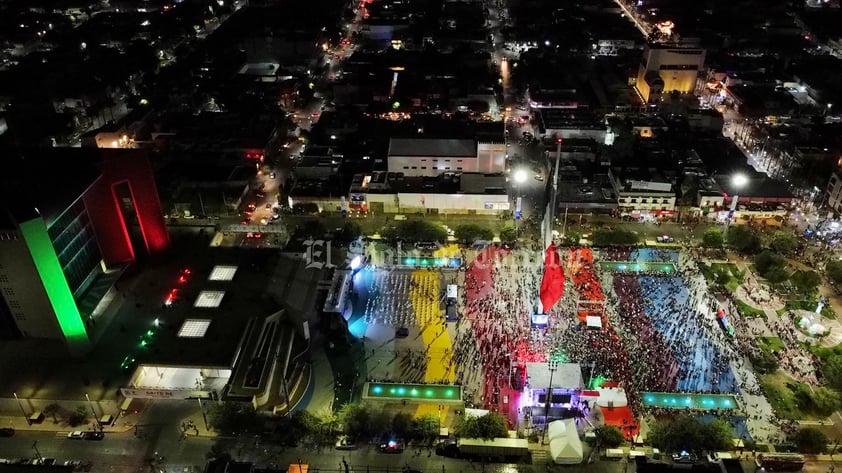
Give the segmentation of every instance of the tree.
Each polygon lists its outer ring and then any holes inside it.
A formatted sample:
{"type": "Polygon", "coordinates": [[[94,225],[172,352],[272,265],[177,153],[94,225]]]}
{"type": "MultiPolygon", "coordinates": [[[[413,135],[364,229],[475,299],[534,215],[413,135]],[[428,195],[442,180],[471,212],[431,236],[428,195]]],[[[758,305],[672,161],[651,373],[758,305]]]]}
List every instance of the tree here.
{"type": "Polygon", "coordinates": [[[829,416],[839,408],[840,404],[840,399],[839,394],[835,391],[826,387],[819,387],[814,389],[812,396],[813,410],[818,414],[824,416],[829,416]]]}
{"type": "Polygon", "coordinates": [[[819,454],[824,452],[827,446],[828,440],[827,436],[821,431],[815,428],[810,427],[800,428],[798,433],[794,436],[793,440],[800,452],[805,453],[819,454]]]}
{"type": "Polygon", "coordinates": [[[410,437],[414,439],[429,442],[436,438],[440,432],[440,424],[438,416],[432,413],[428,413],[414,419],[412,425],[412,432],[410,437]]]}
{"type": "Polygon", "coordinates": [[[341,228],[341,229],[336,236],[337,239],[346,243],[350,243],[360,237],[362,233],[361,228],[359,224],[353,221],[347,221],[341,228]]]}
{"type": "Polygon", "coordinates": [[[833,388],[837,390],[842,390],[842,355],[836,354],[827,358],[823,364],[822,368],[822,372],[827,383],[833,388]]]}
{"type": "Polygon", "coordinates": [[[293,236],[294,239],[304,239],[308,238],[319,239],[323,237],[327,231],[325,225],[318,220],[306,220],[298,225],[294,231],[293,236]]]}
{"type": "Polygon", "coordinates": [[[83,424],[86,422],[88,412],[86,406],[78,406],[68,418],[68,424],[73,427],[83,424]]]}
{"type": "Polygon", "coordinates": [[[463,243],[469,244],[479,240],[484,241],[488,241],[492,240],[494,236],[492,231],[488,228],[475,224],[465,224],[457,226],[454,230],[454,235],[457,240],[463,243]]]}
{"type": "Polygon", "coordinates": [[[499,413],[491,412],[480,417],[463,415],[457,419],[454,429],[457,437],[490,439],[506,437],[508,433],[506,421],[499,413]]]}
{"type": "Polygon", "coordinates": [[[724,286],[730,281],[731,277],[730,273],[726,270],[719,270],[714,273],[714,277],[715,283],[721,286],[724,286]]]}
{"type": "Polygon", "coordinates": [[[842,284],[842,261],[838,260],[833,260],[835,261],[828,262],[825,268],[826,272],[828,276],[834,283],[838,284],[842,284]]]}
{"type": "Polygon", "coordinates": [[[808,270],[807,271],[799,270],[794,273],[790,276],[790,280],[801,293],[813,294],[821,283],[821,277],[816,271],[808,270]]]}
{"type": "Polygon", "coordinates": [[[385,227],[381,233],[383,237],[389,240],[397,240],[409,242],[429,241],[432,242],[444,242],[447,238],[447,232],[444,227],[438,224],[423,220],[407,220],[385,227]]]}
{"type": "Polygon", "coordinates": [[[773,268],[764,275],[765,279],[771,283],[776,284],[781,283],[785,281],[789,278],[789,273],[785,269],[779,268],[773,268]]]}
{"type": "Polygon", "coordinates": [[[756,255],[754,259],[755,267],[759,275],[769,280],[768,274],[775,270],[782,270],[787,264],[786,258],[777,253],[767,250],[766,250],[756,255]]]}
{"type": "Polygon", "coordinates": [[[631,231],[623,229],[617,229],[613,230],[597,230],[593,232],[592,241],[595,246],[604,246],[619,245],[624,246],[635,245],[638,243],[639,239],[638,235],[631,231]]]}
{"type": "Polygon", "coordinates": [[[502,242],[511,243],[517,240],[517,232],[514,226],[509,223],[502,228],[500,232],[500,239],[502,242]]]}
{"type": "Polygon", "coordinates": [[[781,231],[775,233],[769,244],[770,249],[783,254],[790,254],[797,248],[798,242],[795,237],[791,232],[785,232],[781,231]]]}
{"type": "Polygon", "coordinates": [[[367,434],[370,426],[370,422],[371,414],[366,405],[349,403],[341,406],[337,414],[337,420],[343,427],[344,433],[353,438],[361,437],[367,434]]]}
{"type": "Polygon", "coordinates": [[[210,411],[209,420],[210,426],[219,433],[230,434],[238,434],[246,432],[254,432],[258,430],[259,424],[259,417],[251,404],[231,401],[226,401],[220,405],[213,404],[210,411]]]}
{"type": "Polygon", "coordinates": [[[762,351],[759,354],[751,358],[752,365],[757,372],[761,374],[767,374],[774,373],[779,367],[779,363],[777,358],[774,354],[762,351]]]}
{"type": "Polygon", "coordinates": [[[744,226],[731,226],[728,231],[727,238],[728,245],[740,252],[747,253],[754,253],[760,249],[761,241],[758,235],[750,229],[744,226]]]}
{"type": "Polygon", "coordinates": [[[61,407],[58,403],[53,402],[44,407],[43,413],[52,417],[54,423],[58,423],[57,414],[61,411],[61,407]]]}
{"type": "Polygon", "coordinates": [[[595,429],[594,432],[596,438],[596,442],[600,448],[614,448],[619,446],[623,443],[625,439],[622,432],[618,427],[610,425],[603,425],[595,429]]]}
{"type": "Polygon", "coordinates": [[[275,431],[278,435],[277,442],[283,445],[295,446],[307,438],[317,437],[320,432],[322,425],[321,419],[308,411],[298,411],[289,416],[282,418],[275,431]]]}
{"type": "Polygon", "coordinates": [[[651,427],[648,436],[648,441],[655,447],[665,451],[685,451],[700,452],[705,450],[710,451],[719,451],[728,449],[732,441],[732,434],[730,428],[726,422],[716,419],[709,423],[703,423],[693,417],[683,414],[671,420],[657,420],[651,427]]]}
{"type": "Polygon", "coordinates": [[[393,416],[391,423],[391,432],[395,435],[402,438],[408,437],[411,432],[412,422],[413,424],[413,418],[409,413],[399,412],[393,416]]]}
{"type": "Polygon", "coordinates": [[[708,248],[721,248],[724,243],[724,238],[722,232],[714,228],[711,228],[705,232],[702,236],[702,246],[708,248]]]}

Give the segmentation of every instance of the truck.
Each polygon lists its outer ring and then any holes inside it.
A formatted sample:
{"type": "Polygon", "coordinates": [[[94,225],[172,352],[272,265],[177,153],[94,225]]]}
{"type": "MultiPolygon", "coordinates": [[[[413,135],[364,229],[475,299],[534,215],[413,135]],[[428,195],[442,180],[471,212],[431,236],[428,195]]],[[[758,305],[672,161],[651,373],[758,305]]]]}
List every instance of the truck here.
{"type": "Polygon", "coordinates": [[[528,441],[524,439],[510,438],[497,438],[490,440],[471,438],[464,438],[456,440],[448,440],[439,444],[435,451],[439,455],[457,458],[472,458],[515,462],[529,456],[528,441]]]}

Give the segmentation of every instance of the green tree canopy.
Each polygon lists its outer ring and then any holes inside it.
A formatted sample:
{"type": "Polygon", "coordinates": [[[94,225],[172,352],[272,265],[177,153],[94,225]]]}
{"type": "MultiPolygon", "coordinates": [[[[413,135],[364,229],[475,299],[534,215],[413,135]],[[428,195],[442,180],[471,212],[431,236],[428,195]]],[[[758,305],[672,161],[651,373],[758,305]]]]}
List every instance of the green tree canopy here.
{"type": "Polygon", "coordinates": [[[404,412],[398,412],[393,417],[391,423],[391,432],[401,438],[407,438],[410,434],[413,421],[413,417],[409,414],[404,412]]]}
{"type": "Polygon", "coordinates": [[[429,413],[413,419],[411,433],[410,437],[414,439],[428,442],[438,437],[440,430],[440,423],[437,415],[429,413]]]}
{"type": "Polygon", "coordinates": [[[251,404],[232,401],[225,401],[221,405],[213,404],[210,410],[209,421],[211,427],[219,433],[230,434],[239,434],[247,432],[256,432],[259,428],[259,417],[251,404]]]}
{"type": "Polygon", "coordinates": [[[500,234],[500,241],[508,243],[514,242],[517,238],[517,232],[513,224],[508,223],[501,229],[500,234]]]}
{"type": "Polygon", "coordinates": [[[798,246],[798,241],[793,233],[789,232],[779,231],[774,235],[769,243],[770,249],[782,254],[791,254],[798,246]]]}
{"type": "Polygon", "coordinates": [[[768,250],[765,250],[754,257],[755,268],[759,275],[768,279],[767,275],[770,272],[777,269],[782,269],[786,267],[787,262],[786,258],[779,254],[768,250]]]}
{"type": "Polygon", "coordinates": [[[835,261],[828,262],[825,269],[828,276],[834,283],[838,284],[842,284],[842,261],[838,260],[833,260],[835,261]]]}
{"type": "Polygon", "coordinates": [[[822,366],[822,372],[828,384],[834,389],[842,391],[842,355],[838,354],[834,354],[826,359],[822,366]]]}
{"type": "Polygon", "coordinates": [[[620,446],[625,440],[623,434],[618,427],[611,425],[602,425],[594,430],[597,444],[602,448],[614,448],[620,446]]]}
{"type": "Polygon", "coordinates": [[[348,243],[355,240],[361,236],[361,229],[360,225],[356,222],[352,221],[346,221],[339,232],[337,233],[336,238],[344,242],[348,243]]]}
{"type": "Polygon", "coordinates": [[[785,269],[781,268],[773,268],[764,275],[765,279],[771,283],[776,284],[781,283],[785,281],[789,278],[789,273],[785,269]]]}
{"type": "Polygon", "coordinates": [[[489,241],[493,239],[494,235],[491,229],[477,224],[465,224],[457,226],[454,230],[454,235],[457,240],[463,243],[469,244],[478,240],[489,241]]]}
{"type": "Polygon", "coordinates": [[[824,452],[827,446],[828,440],[827,436],[821,431],[815,428],[810,427],[806,427],[799,430],[799,432],[794,436],[793,440],[800,452],[805,453],[819,454],[824,452]]]}
{"type": "Polygon", "coordinates": [[[639,238],[637,234],[631,231],[623,229],[603,230],[595,230],[591,238],[594,246],[606,246],[619,245],[624,246],[635,245],[639,242],[639,238]]]}
{"type": "Polygon", "coordinates": [[[727,241],[730,246],[739,252],[748,253],[755,253],[760,249],[761,243],[761,238],[752,230],[744,226],[735,225],[730,227],[727,234],[727,241]]]}
{"type": "Polygon", "coordinates": [[[655,447],[668,452],[685,450],[694,452],[709,451],[719,451],[729,449],[732,443],[732,433],[729,425],[724,421],[716,419],[709,423],[704,423],[686,414],[681,414],[671,420],[667,419],[658,420],[651,427],[647,440],[655,447]]]}
{"type": "Polygon", "coordinates": [[[790,277],[790,279],[794,286],[802,293],[813,294],[821,283],[821,276],[816,271],[808,270],[800,270],[793,273],[790,277]]]}
{"type": "Polygon", "coordinates": [[[499,413],[491,412],[480,417],[464,415],[457,419],[454,429],[457,436],[465,438],[476,438],[489,439],[507,437],[508,431],[506,420],[499,413]]]}
{"type": "Polygon", "coordinates": [[[759,354],[751,358],[752,365],[757,372],[763,374],[767,374],[774,373],[779,367],[779,363],[777,358],[774,354],[762,351],[759,354]]]}
{"type": "Polygon", "coordinates": [[[398,240],[408,242],[430,241],[431,242],[445,242],[447,238],[447,232],[443,226],[426,220],[405,220],[387,226],[382,230],[381,235],[388,240],[398,240]]]}
{"type": "Polygon", "coordinates": [[[721,231],[720,231],[715,228],[711,228],[706,231],[702,236],[702,246],[708,248],[721,248],[724,243],[724,237],[721,231]]]}

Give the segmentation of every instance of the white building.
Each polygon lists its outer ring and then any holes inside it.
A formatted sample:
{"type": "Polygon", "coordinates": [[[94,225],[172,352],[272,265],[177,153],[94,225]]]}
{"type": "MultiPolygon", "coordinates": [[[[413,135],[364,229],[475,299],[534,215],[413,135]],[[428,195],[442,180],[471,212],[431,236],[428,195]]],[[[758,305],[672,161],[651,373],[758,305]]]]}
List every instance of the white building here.
{"type": "Polygon", "coordinates": [[[842,175],[839,170],[831,174],[826,190],[828,206],[837,212],[842,212],[842,175]]]}
{"type": "Polygon", "coordinates": [[[390,142],[388,154],[388,171],[394,173],[401,173],[409,177],[421,176],[428,177],[434,177],[447,172],[455,172],[493,174],[505,172],[506,156],[505,143],[484,143],[471,139],[454,139],[412,138],[408,139],[392,138],[390,142]]]}
{"type": "Polygon", "coordinates": [[[636,217],[648,217],[669,216],[674,214],[676,202],[676,195],[671,182],[658,182],[650,180],[640,180],[624,179],[612,172],[610,175],[612,183],[618,197],[618,208],[622,213],[636,217]]]}
{"type": "Polygon", "coordinates": [[[662,94],[666,94],[676,91],[680,93],[692,93],[696,88],[699,71],[704,67],[706,51],[694,45],[667,43],[650,43],[645,47],[636,82],[636,87],[643,100],[652,103],[658,101],[662,94]]]}

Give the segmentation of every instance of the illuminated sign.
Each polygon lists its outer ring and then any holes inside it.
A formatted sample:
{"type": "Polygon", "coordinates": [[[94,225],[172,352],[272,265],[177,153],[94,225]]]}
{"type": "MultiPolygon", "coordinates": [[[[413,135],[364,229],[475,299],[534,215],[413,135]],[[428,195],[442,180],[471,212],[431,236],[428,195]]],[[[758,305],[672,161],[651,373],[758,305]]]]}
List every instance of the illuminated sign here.
{"type": "Polygon", "coordinates": [[[457,268],[461,266],[461,258],[444,258],[422,257],[405,257],[401,259],[401,265],[408,266],[433,267],[446,267],[457,268]]]}

